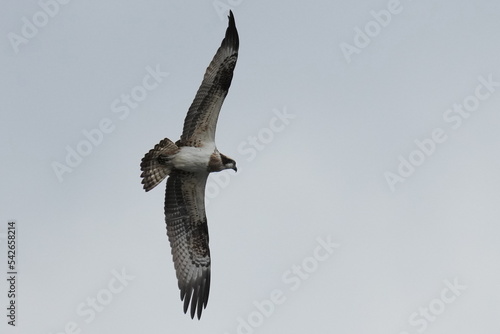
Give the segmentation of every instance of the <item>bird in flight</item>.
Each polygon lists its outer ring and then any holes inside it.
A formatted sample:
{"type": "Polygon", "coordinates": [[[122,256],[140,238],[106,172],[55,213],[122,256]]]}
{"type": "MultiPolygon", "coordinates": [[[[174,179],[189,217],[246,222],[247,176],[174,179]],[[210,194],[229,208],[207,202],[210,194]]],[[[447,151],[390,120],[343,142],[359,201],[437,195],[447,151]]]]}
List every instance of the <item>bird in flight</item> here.
{"type": "Polygon", "coordinates": [[[144,156],[141,163],[142,181],[145,191],[151,190],[168,176],[165,198],[165,216],[167,232],[179,287],[185,314],[190,307],[191,319],[196,314],[200,320],[202,311],[207,305],[209,293],[211,261],[210,257],[208,228],[204,202],[205,186],[209,173],[230,169],[237,171],[236,162],[218,151],[215,142],[216,125],[221,107],[230,87],[238,54],[239,40],[233,14],[230,10],[228,27],[222,42],[206,71],[202,82],[188,111],[180,139],[175,144],[167,138],[162,140],[144,156]]]}

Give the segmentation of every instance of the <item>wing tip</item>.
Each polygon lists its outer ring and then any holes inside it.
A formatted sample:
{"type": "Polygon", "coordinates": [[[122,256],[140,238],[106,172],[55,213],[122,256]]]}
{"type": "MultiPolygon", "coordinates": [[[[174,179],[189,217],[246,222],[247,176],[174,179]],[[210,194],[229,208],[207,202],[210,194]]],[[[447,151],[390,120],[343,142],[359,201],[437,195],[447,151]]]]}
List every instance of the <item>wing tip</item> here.
{"type": "Polygon", "coordinates": [[[228,41],[226,42],[234,47],[233,48],[237,50],[239,46],[239,38],[235,23],[235,19],[232,11],[230,9],[228,19],[229,20],[228,25],[225,36],[223,43],[224,43],[224,41],[228,41]]]}
{"type": "Polygon", "coordinates": [[[201,281],[198,280],[187,286],[181,289],[180,293],[181,299],[184,303],[183,304],[183,310],[186,315],[189,311],[189,314],[193,320],[196,314],[197,320],[200,320],[203,309],[205,309],[208,303],[209,292],[210,288],[210,273],[209,271],[205,273],[205,277],[201,278],[201,281]]]}

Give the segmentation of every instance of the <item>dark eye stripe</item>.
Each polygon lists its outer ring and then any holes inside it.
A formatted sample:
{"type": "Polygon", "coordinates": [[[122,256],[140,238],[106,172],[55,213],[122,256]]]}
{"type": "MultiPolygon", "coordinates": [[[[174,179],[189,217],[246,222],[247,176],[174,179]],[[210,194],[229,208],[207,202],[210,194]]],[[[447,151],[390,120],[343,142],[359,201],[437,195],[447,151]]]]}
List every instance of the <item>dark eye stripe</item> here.
{"type": "Polygon", "coordinates": [[[227,157],[226,156],[221,154],[221,160],[223,165],[225,165],[232,162],[233,163],[235,163],[235,161],[227,157]]]}

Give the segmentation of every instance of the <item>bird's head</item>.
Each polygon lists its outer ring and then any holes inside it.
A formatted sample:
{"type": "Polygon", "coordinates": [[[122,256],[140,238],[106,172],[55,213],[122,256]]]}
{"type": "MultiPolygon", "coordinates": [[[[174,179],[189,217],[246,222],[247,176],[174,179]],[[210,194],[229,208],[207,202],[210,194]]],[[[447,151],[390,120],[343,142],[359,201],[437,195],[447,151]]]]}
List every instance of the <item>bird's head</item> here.
{"type": "Polygon", "coordinates": [[[220,154],[221,158],[222,166],[223,164],[223,169],[232,169],[236,172],[237,172],[236,161],[222,154],[220,154]]]}

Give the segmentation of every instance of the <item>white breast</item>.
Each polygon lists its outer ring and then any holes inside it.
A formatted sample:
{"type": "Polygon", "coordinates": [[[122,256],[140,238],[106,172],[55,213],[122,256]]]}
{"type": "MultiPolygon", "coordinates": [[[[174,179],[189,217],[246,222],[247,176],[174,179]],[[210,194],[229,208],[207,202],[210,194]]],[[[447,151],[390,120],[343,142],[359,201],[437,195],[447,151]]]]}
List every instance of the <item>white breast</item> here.
{"type": "Polygon", "coordinates": [[[202,148],[194,147],[181,147],[179,152],[173,157],[172,162],[175,168],[183,170],[189,172],[198,172],[207,171],[207,166],[211,156],[215,149],[215,146],[200,147],[202,148]]]}

